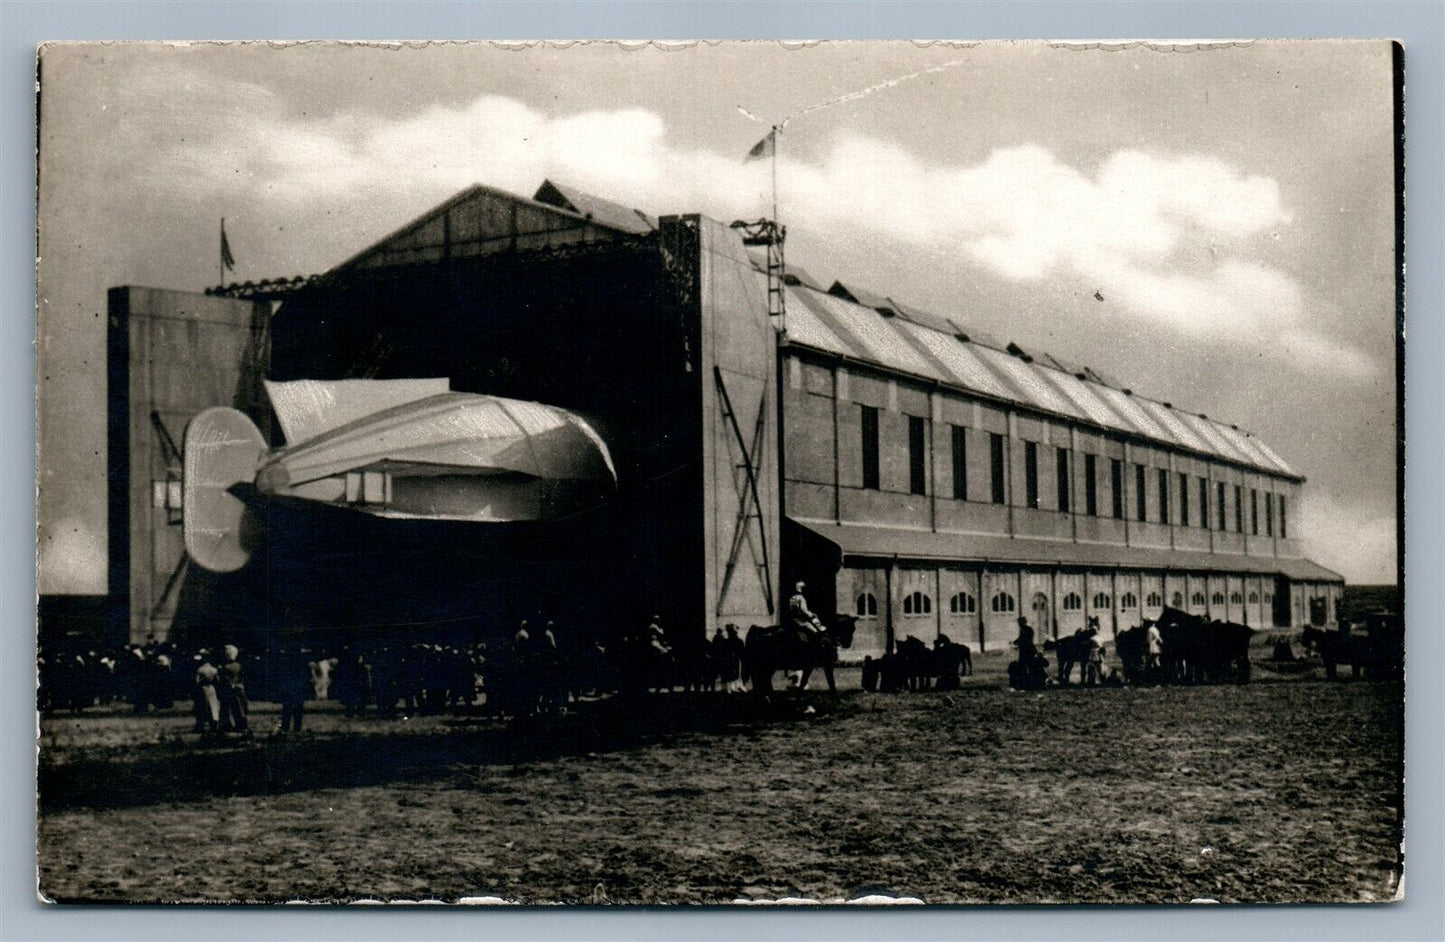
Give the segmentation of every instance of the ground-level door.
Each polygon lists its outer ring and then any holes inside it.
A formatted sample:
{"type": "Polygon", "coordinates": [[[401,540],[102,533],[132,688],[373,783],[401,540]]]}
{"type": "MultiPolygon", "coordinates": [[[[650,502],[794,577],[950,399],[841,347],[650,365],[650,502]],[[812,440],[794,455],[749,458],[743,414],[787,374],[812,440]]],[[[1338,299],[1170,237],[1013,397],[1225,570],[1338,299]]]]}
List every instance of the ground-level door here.
{"type": "Polygon", "coordinates": [[[1291,588],[1289,580],[1285,575],[1276,577],[1274,596],[1273,615],[1274,626],[1280,628],[1288,628],[1292,625],[1291,606],[1291,588]]]}

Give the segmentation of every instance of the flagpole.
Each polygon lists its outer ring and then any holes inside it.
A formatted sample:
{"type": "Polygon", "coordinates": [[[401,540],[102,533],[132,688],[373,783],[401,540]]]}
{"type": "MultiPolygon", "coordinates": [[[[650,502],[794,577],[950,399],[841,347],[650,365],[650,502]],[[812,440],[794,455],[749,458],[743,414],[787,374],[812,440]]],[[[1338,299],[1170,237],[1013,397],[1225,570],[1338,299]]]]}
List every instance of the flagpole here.
{"type": "Polygon", "coordinates": [[[773,145],[772,149],[771,162],[772,204],[772,218],[775,225],[777,224],[777,163],[779,127],[775,124],[772,129],[773,145]]]}
{"type": "Polygon", "coordinates": [[[224,249],[225,245],[224,217],[221,217],[220,230],[221,236],[218,247],[218,255],[219,287],[225,288],[225,253],[224,249]]]}

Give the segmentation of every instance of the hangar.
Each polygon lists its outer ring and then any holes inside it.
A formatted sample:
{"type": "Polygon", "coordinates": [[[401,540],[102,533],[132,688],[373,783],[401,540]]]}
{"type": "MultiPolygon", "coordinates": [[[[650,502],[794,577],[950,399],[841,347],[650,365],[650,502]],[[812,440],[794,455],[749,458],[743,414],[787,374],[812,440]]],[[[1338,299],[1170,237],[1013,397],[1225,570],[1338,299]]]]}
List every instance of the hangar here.
{"type": "Polygon", "coordinates": [[[530,199],[475,185],[322,275],[188,293],[136,287],[112,288],[109,300],[111,591],[114,630],[129,637],[261,626],[267,630],[462,625],[485,634],[527,617],[557,617],[582,628],[663,615],[674,635],[700,640],[728,622],[744,627],[777,621],[791,581],[806,579],[813,608],[860,618],[854,656],[884,651],[905,634],[930,639],[940,633],[984,650],[1007,646],[1020,615],[1054,636],[1097,616],[1107,636],[1171,606],[1260,628],[1333,621],[1344,580],[1300,554],[1297,510],[1304,477],[1250,432],[1137,394],[1108,376],[841,280],[826,284],[753,253],[743,231],[694,214],[654,218],[549,180],[530,199]],[[347,513],[301,515],[281,505],[265,508],[267,552],[237,574],[210,574],[187,562],[180,540],[180,432],[208,406],[232,405],[248,413],[274,445],[284,443],[261,381],[436,378],[448,378],[451,389],[543,403],[584,415],[612,450],[619,485],[614,500],[593,514],[543,525],[359,522],[347,513]]]}

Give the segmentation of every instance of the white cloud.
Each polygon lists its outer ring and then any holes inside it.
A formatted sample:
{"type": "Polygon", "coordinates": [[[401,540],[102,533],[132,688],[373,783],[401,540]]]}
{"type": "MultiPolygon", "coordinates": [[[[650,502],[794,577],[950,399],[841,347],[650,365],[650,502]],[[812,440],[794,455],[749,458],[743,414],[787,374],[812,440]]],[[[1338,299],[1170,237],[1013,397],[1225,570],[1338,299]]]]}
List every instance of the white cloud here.
{"type": "Polygon", "coordinates": [[[1397,574],[1397,542],[1396,519],[1393,513],[1383,513],[1362,503],[1343,503],[1321,487],[1307,487],[1303,493],[1302,519],[1291,523],[1306,535],[1303,540],[1304,555],[1340,573],[1352,584],[1385,584],[1395,582],[1397,574]]]}
{"type": "MultiPolygon", "coordinates": [[[[1022,282],[1065,276],[1101,292],[1136,316],[1184,332],[1276,352],[1279,363],[1315,366],[1328,356],[1340,375],[1364,380],[1377,373],[1370,357],[1320,334],[1311,321],[1309,293],[1287,273],[1260,260],[1250,242],[1292,223],[1275,180],[1243,174],[1210,156],[1117,151],[1090,176],[1036,145],[998,149],[977,166],[931,165],[892,143],[846,134],[815,164],[788,157],[786,136],[780,165],[785,219],[796,229],[867,234],[933,253],[963,256],[1006,279],[1022,282]]],[[[355,221],[357,201],[366,202],[369,220],[388,220],[369,235],[374,237],[452,192],[475,181],[526,193],[545,176],[557,176],[620,201],[661,212],[700,210],[725,219],[756,216],[767,204],[768,168],[735,155],[672,146],[660,116],[641,109],[589,111],[554,118],[511,98],[487,94],[460,108],[434,106],[406,120],[387,122],[352,113],[320,121],[287,116],[269,99],[247,96],[245,110],[222,114],[216,139],[197,147],[184,143],[162,148],[153,170],[167,188],[186,178],[202,186],[252,189],[275,215],[355,221]]],[[[337,261],[314,259],[318,268],[337,261]]]]}

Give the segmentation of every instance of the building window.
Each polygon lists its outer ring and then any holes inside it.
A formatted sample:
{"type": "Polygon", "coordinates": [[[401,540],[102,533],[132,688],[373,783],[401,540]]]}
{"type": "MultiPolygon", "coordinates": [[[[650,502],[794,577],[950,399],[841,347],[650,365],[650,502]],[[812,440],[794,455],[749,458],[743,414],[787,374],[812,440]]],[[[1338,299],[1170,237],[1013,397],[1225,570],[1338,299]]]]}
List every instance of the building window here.
{"type": "Polygon", "coordinates": [[[1098,516],[1097,497],[1097,471],[1096,467],[1097,461],[1096,456],[1092,454],[1085,454],[1085,508],[1087,516],[1098,516]]]}
{"type": "Polygon", "coordinates": [[[1159,523],[1168,525],[1170,521],[1169,500],[1170,484],[1168,470],[1162,468],[1157,470],[1158,485],[1159,491],[1158,497],[1159,505],[1159,523]]]}
{"type": "Polygon", "coordinates": [[[1200,607],[1205,605],[1205,595],[1201,592],[1195,592],[1191,594],[1190,602],[1191,606],[1200,607]]]}
{"type": "Polygon", "coordinates": [[[999,591],[991,598],[991,610],[995,613],[1011,613],[1016,611],[1016,600],[1009,592],[999,591]]]}
{"type": "Polygon", "coordinates": [[[1112,603],[1111,596],[1107,593],[1101,593],[1096,594],[1093,598],[1093,608],[1098,609],[1107,609],[1111,607],[1112,603]]]}
{"type": "Polygon", "coordinates": [[[1237,592],[1233,592],[1230,596],[1230,604],[1237,605],[1242,604],[1243,600],[1241,593],[1237,592]]]}
{"type": "Polygon", "coordinates": [[[1082,609],[1082,599],[1076,592],[1069,592],[1064,597],[1062,601],[1062,610],[1068,612],[1078,611],[1082,609]]]}
{"type": "Polygon", "coordinates": [[[922,417],[908,416],[910,493],[920,495],[925,494],[927,485],[926,462],[925,422],[922,417]]]}
{"type": "Polygon", "coordinates": [[[1267,592],[1264,595],[1264,604],[1272,604],[1274,600],[1273,593],[1267,592]]]}
{"type": "Polygon", "coordinates": [[[1188,477],[1186,473],[1180,472],[1178,476],[1179,480],[1179,494],[1180,498],[1179,507],[1180,514],[1179,525],[1187,528],[1190,524],[1190,511],[1188,477]]]}
{"type": "Polygon", "coordinates": [[[950,613],[955,614],[973,614],[977,612],[976,601],[972,595],[967,592],[960,592],[950,597],[950,613]]]}
{"type": "Polygon", "coordinates": [[[1216,592],[1212,594],[1211,601],[1212,605],[1223,605],[1225,602],[1225,595],[1221,592],[1216,592]]]}
{"type": "Polygon", "coordinates": [[[876,618],[878,613],[877,600],[875,596],[869,592],[864,592],[857,597],[856,602],[856,614],[861,618],[876,618]]]}
{"type": "Polygon", "coordinates": [[[1234,485],[1235,532],[1242,534],[1244,531],[1243,516],[1243,488],[1239,485],[1234,485]]]}
{"type": "Polygon", "coordinates": [[[1286,506],[1284,495],[1278,495],[1277,499],[1278,505],[1279,527],[1279,535],[1281,539],[1287,538],[1286,506]]]}
{"type": "Polygon", "coordinates": [[[1005,479],[1005,463],[1004,440],[1003,435],[996,433],[990,433],[991,496],[992,502],[996,504],[1004,504],[1006,500],[1005,479]]]}
{"type": "Polygon", "coordinates": [[[1131,592],[1125,592],[1120,599],[1120,608],[1123,610],[1133,610],[1137,608],[1138,604],[1137,597],[1131,592]]]}
{"type": "Polygon", "coordinates": [[[1172,594],[1171,603],[1171,607],[1178,609],[1183,607],[1183,595],[1179,591],[1172,594]]]}
{"type": "Polygon", "coordinates": [[[1266,535],[1270,536],[1274,536],[1274,512],[1273,497],[1272,493],[1266,492],[1264,501],[1266,513],[1266,535]]]}
{"type": "Polygon", "coordinates": [[[1256,604],[1260,601],[1259,594],[1255,592],[1250,592],[1248,596],[1248,600],[1250,604],[1256,604]]]}
{"type": "Polygon", "coordinates": [[[1038,464],[1037,443],[1025,441],[1026,506],[1035,509],[1039,508],[1038,464]]]}
{"type": "Polygon", "coordinates": [[[862,486],[866,489],[880,489],[879,457],[879,425],[877,408],[862,405],[861,410],[862,470],[862,486]]]}
{"type": "Polygon", "coordinates": [[[1209,481],[1202,477],[1198,479],[1199,503],[1199,526],[1208,530],[1209,524],[1209,481]]]}
{"type": "Polygon", "coordinates": [[[1162,606],[1162,598],[1160,594],[1156,592],[1150,592],[1146,599],[1146,605],[1151,608],[1158,608],[1162,606]]]}
{"type": "Polygon", "coordinates": [[[1259,536],[1258,493],[1256,489],[1250,488],[1250,495],[1251,535],[1259,536]]]}
{"type": "Polygon", "coordinates": [[[1135,483],[1136,497],[1136,515],[1138,521],[1143,522],[1147,519],[1146,471],[1144,465],[1136,465],[1135,483]]]}
{"type": "Polygon", "coordinates": [[[1118,459],[1111,459],[1111,479],[1112,517],[1122,520],[1124,515],[1123,479],[1122,462],[1118,459]]]}
{"type": "Polygon", "coordinates": [[[1071,510],[1071,456],[1069,450],[1064,448],[1057,448],[1056,453],[1056,482],[1058,498],[1058,512],[1065,513],[1071,510]]]}
{"type": "Polygon", "coordinates": [[[923,592],[915,591],[905,596],[903,600],[903,615],[908,616],[919,616],[931,613],[931,597],[923,592]]]}
{"type": "Polygon", "coordinates": [[[965,428],[958,426],[951,426],[952,477],[953,483],[953,498],[959,500],[967,500],[967,450],[965,428]]]}

